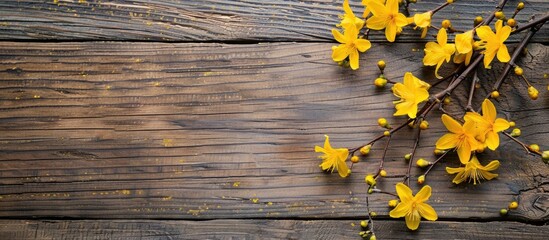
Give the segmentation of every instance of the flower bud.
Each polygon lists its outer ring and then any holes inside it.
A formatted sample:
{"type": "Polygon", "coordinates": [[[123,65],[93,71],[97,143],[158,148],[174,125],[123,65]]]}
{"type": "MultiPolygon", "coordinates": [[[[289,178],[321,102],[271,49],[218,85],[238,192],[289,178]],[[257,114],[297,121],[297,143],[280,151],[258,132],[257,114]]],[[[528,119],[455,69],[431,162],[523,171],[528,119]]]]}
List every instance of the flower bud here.
{"type": "Polygon", "coordinates": [[[536,144],[532,144],[529,146],[532,151],[539,152],[540,148],[539,145],[536,144]]]}
{"type": "Polygon", "coordinates": [[[360,224],[362,228],[366,228],[368,225],[368,221],[364,220],[360,222],[360,224]]]}
{"type": "Polygon", "coordinates": [[[406,161],[409,161],[411,158],[411,154],[409,153],[410,154],[406,154],[404,157],[406,161]]]}
{"type": "Polygon", "coordinates": [[[416,161],[416,165],[419,167],[426,167],[432,164],[432,163],[422,158],[421,158],[416,161]]]}
{"type": "Polygon", "coordinates": [[[518,128],[514,128],[511,133],[511,136],[515,137],[519,137],[521,134],[521,130],[518,128]]]}
{"type": "Polygon", "coordinates": [[[351,162],[354,163],[358,163],[360,160],[358,156],[352,156],[351,158],[351,162]]]}
{"type": "Polygon", "coordinates": [[[518,208],[518,202],[514,201],[510,203],[508,207],[510,209],[514,209],[518,208]]]}
{"type": "Polygon", "coordinates": [[[374,84],[376,87],[381,88],[385,87],[387,83],[387,80],[384,78],[379,77],[375,79],[374,84]]]}
{"type": "Polygon", "coordinates": [[[370,174],[365,177],[365,181],[368,185],[372,186],[372,187],[376,185],[376,181],[373,175],[370,174]]]}
{"type": "Polygon", "coordinates": [[[366,237],[367,235],[367,231],[360,231],[359,234],[361,237],[366,237]]]}
{"type": "Polygon", "coordinates": [[[382,127],[387,127],[388,125],[388,123],[386,119],[384,118],[378,118],[378,125],[382,127]]]}
{"type": "Polygon", "coordinates": [[[498,19],[504,19],[505,17],[504,13],[502,11],[499,11],[495,12],[495,17],[498,19]]]}
{"type": "Polygon", "coordinates": [[[538,97],[539,93],[537,89],[535,87],[531,86],[529,87],[528,88],[528,93],[529,97],[533,100],[536,100],[538,97]]]}
{"type": "Polygon", "coordinates": [[[384,136],[390,136],[391,135],[390,131],[384,131],[384,136]]]}
{"type": "Polygon", "coordinates": [[[422,120],[424,121],[421,121],[420,125],[420,129],[423,130],[424,130],[428,129],[429,125],[429,124],[426,120],[422,120]]]}
{"type": "Polygon", "coordinates": [[[444,21],[443,19],[441,26],[442,24],[442,27],[447,29],[452,26],[451,25],[451,24],[450,20],[446,19],[444,21]]]}
{"type": "Polygon", "coordinates": [[[514,121],[510,121],[509,123],[510,127],[515,127],[516,123],[514,121]]]}
{"type": "Polygon", "coordinates": [[[515,75],[516,74],[518,76],[524,75],[523,74],[523,69],[521,67],[517,66],[514,68],[515,75]]]}
{"type": "Polygon", "coordinates": [[[549,151],[543,151],[542,154],[542,159],[545,163],[549,163],[549,151]]]}
{"type": "Polygon", "coordinates": [[[418,184],[423,184],[425,181],[425,175],[422,175],[418,177],[418,184]]]}
{"type": "Polygon", "coordinates": [[[371,235],[369,239],[370,240],[376,240],[376,236],[375,235],[371,235]]]}
{"type": "Polygon", "coordinates": [[[483,18],[481,16],[477,16],[476,18],[475,16],[474,23],[475,26],[479,24],[483,21],[483,18]]]}
{"type": "Polygon", "coordinates": [[[444,104],[447,105],[451,103],[451,97],[447,96],[449,97],[445,97],[443,101],[444,104]]]}
{"type": "Polygon", "coordinates": [[[378,68],[382,71],[385,69],[386,65],[385,61],[381,60],[377,62],[377,64],[378,68]]]}
{"type": "Polygon", "coordinates": [[[516,9],[519,10],[525,9],[524,8],[524,2],[519,2],[516,9]]]}
{"type": "Polygon", "coordinates": [[[500,211],[500,215],[504,216],[507,215],[508,211],[507,209],[501,209],[500,211]]]}
{"type": "Polygon", "coordinates": [[[379,174],[381,177],[386,177],[387,175],[387,174],[386,170],[382,169],[379,174]]]}
{"type": "Polygon", "coordinates": [[[516,20],[512,18],[511,18],[507,20],[507,25],[511,27],[515,27],[517,23],[516,24],[516,20]]]}
{"type": "Polygon", "coordinates": [[[496,91],[498,90],[494,91],[491,93],[491,97],[495,99],[497,99],[500,95],[498,91],[496,91]]]}
{"type": "Polygon", "coordinates": [[[377,213],[373,211],[369,213],[371,217],[376,217],[377,215],[377,213]]]}
{"type": "Polygon", "coordinates": [[[398,201],[397,199],[393,199],[393,200],[388,201],[388,206],[393,208],[397,206],[398,202],[398,201]]]}
{"type": "Polygon", "coordinates": [[[447,3],[452,4],[454,1],[455,0],[447,0],[447,3]]]}
{"type": "Polygon", "coordinates": [[[439,149],[435,149],[434,152],[434,154],[438,156],[443,154],[447,151],[439,149]]]}
{"type": "Polygon", "coordinates": [[[371,147],[371,145],[367,145],[363,147],[359,150],[361,154],[366,155],[368,155],[370,151],[371,147]]]}

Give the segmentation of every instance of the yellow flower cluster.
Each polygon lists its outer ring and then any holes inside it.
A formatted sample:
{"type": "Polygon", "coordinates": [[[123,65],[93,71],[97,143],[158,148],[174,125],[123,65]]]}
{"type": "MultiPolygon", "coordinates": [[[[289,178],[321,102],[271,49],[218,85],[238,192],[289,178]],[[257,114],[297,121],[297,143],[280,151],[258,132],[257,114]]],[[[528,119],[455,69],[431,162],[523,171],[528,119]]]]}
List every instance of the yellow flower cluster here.
{"type": "Polygon", "coordinates": [[[507,129],[511,126],[508,121],[501,118],[497,118],[496,108],[490,100],[486,99],[482,104],[482,115],[474,112],[468,112],[464,117],[464,123],[463,125],[451,117],[445,114],[442,115],[442,121],[449,132],[437,140],[436,145],[436,149],[456,149],[460,162],[466,166],[459,168],[447,168],[447,172],[451,174],[459,173],[453,181],[454,183],[458,184],[468,179],[472,179],[475,183],[483,178],[489,180],[498,175],[488,173],[494,170],[499,166],[499,161],[493,161],[485,167],[481,165],[474,155],[471,160],[472,152],[477,150],[482,151],[487,147],[494,151],[499,145],[499,138],[498,133],[507,129]]]}
{"type": "Polygon", "coordinates": [[[397,110],[394,114],[394,116],[398,116],[407,115],[411,118],[416,118],[417,113],[418,109],[418,105],[429,98],[429,94],[427,90],[429,89],[430,85],[414,76],[410,72],[406,72],[404,76],[403,83],[397,83],[393,85],[392,91],[395,96],[400,98],[400,100],[394,102],[396,110],[397,110]]]}
{"type": "Polygon", "coordinates": [[[345,148],[341,148],[335,149],[331,147],[329,140],[329,136],[325,135],[325,140],[324,147],[315,146],[315,152],[324,153],[320,157],[323,161],[319,166],[325,171],[332,171],[337,170],[337,171],[341,177],[346,177],[349,175],[350,171],[346,163],[349,155],[349,150],[345,148]]]}

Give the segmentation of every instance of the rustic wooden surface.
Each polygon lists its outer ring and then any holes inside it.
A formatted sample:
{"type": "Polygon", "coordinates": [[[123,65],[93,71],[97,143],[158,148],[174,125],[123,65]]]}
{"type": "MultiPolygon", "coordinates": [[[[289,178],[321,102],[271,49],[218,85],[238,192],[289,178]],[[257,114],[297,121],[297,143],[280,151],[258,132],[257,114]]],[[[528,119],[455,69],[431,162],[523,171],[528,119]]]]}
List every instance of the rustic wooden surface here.
{"type": "MultiPolygon", "coordinates": [[[[394,98],[389,90],[376,90],[372,83],[378,74],[375,63],[385,58],[388,78],[400,81],[404,72],[408,71],[433,83],[432,69],[420,66],[424,43],[375,44],[361,59],[361,71],[352,71],[337,67],[330,58],[329,30],[337,18],[339,3],[278,1],[258,7],[258,2],[215,1],[206,7],[208,2],[174,1],[114,1],[110,2],[46,1],[34,4],[23,1],[0,1],[0,94],[0,239],[128,239],[260,239],[349,239],[358,238],[358,222],[366,216],[364,175],[376,171],[383,144],[377,144],[371,156],[353,168],[353,174],[347,179],[322,173],[313,146],[323,144],[324,134],[329,134],[335,147],[354,147],[380,134],[376,119],[383,116],[396,125],[405,119],[392,117],[394,98]],[[165,32],[142,22],[148,17],[152,19],[172,14],[186,18],[165,32]],[[133,13],[147,9],[157,9],[157,14],[135,21],[133,13]],[[305,26],[298,25],[294,11],[305,11],[310,18],[305,26]],[[47,7],[75,9],[75,13],[51,10],[47,7]],[[219,16],[228,16],[229,20],[206,21],[219,16]],[[115,21],[108,11],[124,17],[115,21]],[[273,15],[261,15],[265,9],[273,15]],[[132,40],[114,42],[98,40],[132,40]]],[[[377,227],[378,239],[439,238],[451,234],[457,238],[516,239],[544,239],[549,218],[549,169],[538,158],[526,155],[518,145],[502,137],[502,150],[480,155],[483,160],[500,159],[499,178],[479,185],[454,185],[443,167],[457,165],[454,156],[434,169],[426,181],[434,188],[430,202],[439,214],[439,222],[423,222],[418,232],[407,231],[403,219],[389,219],[386,195],[371,195],[371,208],[378,213],[377,227]],[[498,214],[512,200],[520,201],[520,207],[504,218],[498,214]]],[[[525,68],[525,75],[541,92],[537,101],[528,99],[524,83],[511,76],[503,86],[503,96],[496,102],[501,115],[517,122],[523,133],[521,139],[547,150],[549,137],[547,80],[549,56],[547,26],[537,36],[525,55],[517,63],[525,68]]],[[[401,157],[410,151],[413,141],[410,129],[396,135],[386,165],[390,175],[405,173],[407,165],[401,157]]],[[[434,142],[446,131],[439,120],[440,111],[433,111],[429,118],[431,128],[422,135],[418,156],[431,159],[434,142]]],[[[458,114],[466,103],[465,96],[457,95],[447,108],[458,114]]],[[[492,72],[479,71],[481,80],[493,83],[502,65],[496,64],[492,72]]],[[[529,1],[527,10],[542,14],[546,1],[529,1]]],[[[379,187],[388,189],[401,179],[382,180],[379,187]]],[[[474,102],[477,107],[489,89],[483,87],[474,102]]],[[[494,2],[486,2],[477,7],[489,12],[494,2]]],[[[463,23],[472,13],[455,13],[463,23]]],[[[404,42],[416,38],[412,34],[401,36],[404,42]]],[[[452,72],[452,66],[444,66],[441,74],[452,72]]],[[[414,178],[423,172],[412,168],[414,178]]],[[[467,84],[455,91],[466,92],[467,84]]],[[[426,9],[437,4],[430,2],[426,9]]]]}

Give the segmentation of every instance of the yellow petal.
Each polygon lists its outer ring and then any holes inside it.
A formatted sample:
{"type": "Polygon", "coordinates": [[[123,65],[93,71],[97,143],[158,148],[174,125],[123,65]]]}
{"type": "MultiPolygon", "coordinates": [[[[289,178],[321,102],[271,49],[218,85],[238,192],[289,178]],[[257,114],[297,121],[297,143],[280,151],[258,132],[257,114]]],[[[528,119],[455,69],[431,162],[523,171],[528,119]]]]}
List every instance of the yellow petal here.
{"type": "Polygon", "coordinates": [[[439,61],[436,66],[435,71],[435,75],[438,79],[442,79],[443,77],[438,74],[438,71],[443,62],[444,61],[439,61]]]}
{"type": "Polygon", "coordinates": [[[465,171],[460,171],[454,178],[452,182],[456,184],[459,184],[463,182],[467,179],[467,176],[465,175],[465,171]]]}
{"type": "Polygon", "coordinates": [[[394,218],[398,218],[403,217],[410,211],[410,207],[408,203],[406,203],[400,202],[394,209],[390,211],[390,217],[394,218]]]}
{"type": "Polygon", "coordinates": [[[370,41],[369,41],[365,39],[358,39],[355,41],[355,45],[360,52],[364,52],[369,49],[370,49],[371,45],[370,41]]]}
{"type": "Polygon", "coordinates": [[[500,42],[501,43],[502,43],[508,38],[510,34],[512,29],[508,26],[505,26],[496,31],[496,35],[500,42]]]}
{"type": "Polygon", "coordinates": [[[349,15],[354,17],[354,13],[353,13],[351,8],[350,7],[348,0],[344,0],[343,4],[343,8],[346,15],[349,15]]]}
{"type": "Polygon", "coordinates": [[[497,169],[500,166],[500,162],[498,160],[494,160],[492,161],[487,165],[483,168],[483,170],[488,171],[493,171],[497,169]]]}
{"type": "Polygon", "coordinates": [[[413,197],[412,192],[412,191],[409,187],[402,183],[397,183],[395,187],[396,187],[396,191],[401,201],[405,203],[411,201],[413,197]]]}
{"type": "Polygon", "coordinates": [[[349,171],[348,167],[346,163],[342,161],[338,161],[337,164],[338,165],[337,167],[338,175],[339,173],[340,177],[344,177],[343,178],[348,176],[349,171]]]}
{"type": "Polygon", "coordinates": [[[381,2],[376,0],[371,0],[373,1],[367,1],[366,5],[370,10],[374,16],[379,16],[384,18],[388,13],[386,8],[381,2]]]}
{"type": "Polygon", "coordinates": [[[433,13],[429,11],[429,12],[422,13],[420,14],[415,14],[413,18],[414,20],[415,25],[422,28],[427,28],[431,23],[431,13],[433,13]]]}
{"type": "MultiPolygon", "coordinates": [[[[410,115],[410,113],[411,112],[413,112],[414,107],[414,103],[404,101],[406,102],[402,102],[395,105],[395,107],[397,110],[394,114],[394,116],[397,116],[410,115]]],[[[411,115],[415,115],[415,113],[413,113],[411,115]]],[[[417,106],[416,108],[416,113],[417,111],[417,106]]],[[[415,117],[416,116],[412,117],[415,118],[415,117]]]]}
{"type": "Polygon", "coordinates": [[[325,139],[324,148],[325,149],[328,151],[334,150],[333,149],[329,141],[329,136],[327,135],[325,135],[325,139]]]}
{"type": "Polygon", "coordinates": [[[499,145],[499,138],[498,134],[493,131],[489,131],[488,133],[487,131],[485,142],[487,146],[490,150],[495,150],[499,145]]]}
{"type": "Polygon", "coordinates": [[[385,33],[386,39],[390,42],[394,42],[395,40],[397,30],[397,26],[394,24],[389,24],[386,26],[385,33]]]}
{"type": "Polygon", "coordinates": [[[433,207],[425,203],[420,203],[418,204],[417,205],[418,211],[422,217],[430,221],[434,221],[438,219],[437,213],[436,212],[433,207]]]}
{"type": "Polygon", "coordinates": [[[487,180],[490,180],[497,177],[499,175],[497,174],[496,174],[484,171],[479,172],[481,173],[483,178],[487,180]]]}
{"type": "Polygon", "coordinates": [[[448,130],[453,133],[462,133],[463,131],[463,129],[460,123],[455,120],[451,117],[445,114],[443,114],[441,118],[443,123],[448,130]]]}
{"type": "Polygon", "coordinates": [[[483,58],[484,65],[486,69],[491,69],[490,63],[491,63],[496,54],[496,51],[490,51],[486,50],[484,56],[484,60],[483,58]]]}
{"type": "Polygon", "coordinates": [[[420,103],[428,99],[429,98],[429,94],[427,90],[423,88],[418,88],[414,90],[416,90],[415,97],[415,101],[416,103],[420,103]]]}
{"type": "Polygon", "coordinates": [[[325,149],[319,146],[315,146],[315,152],[319,152],[324,153],[327,151],[323,150],[325,149]]]}
{"type": "Polygon", "coordinates": [[[493,39],[495,36],[494,32],[493,32],[489,26],[482,26],[476,29],[476,33],[479,37],[480,38],[485,41],[488,41],[488,39],[493,39]]]}
{"type": "Polygon", "coordinates": [[[506,45],[502,44],[499,48],[497,52],[497,57],[500,62],[504,63],[509,62],[511,58],[510,56],[507,48],[506,45]]]}
{"type": "Polygon", "coordinates": [[[387,9],[389,13],[396,15],[398,12],[398,7],[399,5],[398,0],[387,0],[386,3],[386,9],[387,9]]]}
{"type": "Polygon", "coordinates": [[[431,195],[431,191],[432,191],[431,187],[427,185],[424,185],[421,190],[416,194],[415,199],[416,201],[420,202],[424,202],[428,200],[431,195]]]}
{"type": "Polygon", "coordinates": [[[332,34],[334,37],[334,39],[340,43],[346,43],[346,40],[343,34],[337,30],[336,29],[332,29],[332,34]]]}
{"type": "Polygon", "coordinates": [[[454,174],[464,171],[464,167],[460,167],[456,168],[446,167],[446,170],[448,174],[454,174]]]}
{"type": "Polygon", "coordinates": [[[326,160],[321,163],[323,164],[320,164],[320,166],[324,171],[329,169],[332,168],[333,164],[332,165],[333,161],[326,160]]]}
{"type": "Polygon", "coordinates": [[[387,22],[385,18],[381,17],[376,17],[375,15],[367,19],[366,23],[367,27],[373,30],[380,30],[384,29],[387,25],[387,22]]]}
{"type": "Polygon", "coordinates": [[[472,51],[472,46],[473,38],[472,33],[471,31],[467,31],[467,32],[459,34],[456,35],[455,40],[456,49],[459,53],[464,54],[469,52],[472,51]]]}
{"type": "Polygon", "coordinates": [[[447,44],[447,33],[445,28],[441,28],[438,33],[437,36],[437,41],[439,45],[443,46],[447,44]]]}
{"type": "Polygon", "coordinates": [[[408,18],[403,14],[402,13],[398,13],[395,17],[395,22],[397,27],[398,26],[400,28],[405,26],[409,24],[408,18]]]}
{"type": "Polygon", "coordinates": [[[485,118],[490,122],[494,122],[497,114],[496,109],[494,105],[490,100],[486,99],[485,99],[482,104],[482,113],[484,117],[485,118]]]}
{"type": "Polygon", "coordinates": [[[469,65],[471,58],[473,54],[473,51],[471,51],[467,53],[466,56],[465,64],[466,66],[469,65]]]}
{"type": "Polygon", "coordinates": [[[340,44],[340,45],[332,49],[333,50],[332,55],[332,59],[337,62],[342,61],[349,55],[347,46],[344,44],[340,44]]]}
{"type": "Polygon", "coordinates": [[[352,49],[349,55],[349,57],[350,65],[351,69],[355,70],[359,68],[359,55],[357,50],[355,48],[353,51],[352,49]]]}
{"type": "Polygon", "coordinates": [[[461,146],[459,146],[457,150],[458,156],[462,164],[466,164],[469,162],[471,155],[472,148],[469,142],[465,141],[461,146]]]}
{"type": "Polygon", "coordinates": [[[510,126],[509,122],[507,120],[500,118],[499,118],[495,120],[493,126],[493,131],[496,132],[500,132],[505,130],[509,128],[510,126]]]}
{"type": "Polygon", "coordinates": [[[419,226],[421,217],[419,214],[419,212],[415,211],[415,212],[411,214],[407,214],[405,217],[406,224],[409,229],[412,230],[416,230],[419,226]]]}
{"type": "Polygon", "coordinates": [[[447,133],[437,140],[436,144],[436,148],[439,149],[451,149],[456,147],[456,144],[459,139],[457,134],[451,133],[447,133]]]}

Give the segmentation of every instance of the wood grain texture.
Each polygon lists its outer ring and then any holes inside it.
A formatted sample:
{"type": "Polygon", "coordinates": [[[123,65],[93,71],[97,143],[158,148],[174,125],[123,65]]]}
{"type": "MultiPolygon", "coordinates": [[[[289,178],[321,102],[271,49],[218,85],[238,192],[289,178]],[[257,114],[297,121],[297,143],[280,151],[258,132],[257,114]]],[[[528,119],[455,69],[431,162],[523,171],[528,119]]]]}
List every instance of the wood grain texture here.
{"type": "MultiPolygon", "coordinates": [[[[149,239],[277,239],[360,239],[357,232],[361,231],[359,221],[345,220],[317,220],[313,221],[293,220],[221,220],[199,221],[167,221],[133,220],[66,221],[48,220],[41,221],[31,220],[1,220],[0,225],[0,238],[14,240],[41,239],[134,239],[138,240],[149,239]]],[[[393,221],[379,220],[374,222],[377,239],[440,239],[444,236],[453,239],[545,239],[549,226],[536,226],[514,222],[450,222],[446,221],[428,222],[421,222],[421,231],[413,232],[406,229],[403,221],[393,221]]]]}
{"type": "MultiPolygon", "coordinates": [[[[242,1],[220,0],[189,1],[183,0],[89,0],[83,1],[69,0],[5,0],[0,2],[0,40],[127,40],[150,41],[223,41],[269,41],[334,41],[330,31],[339,21],[338,15],[343,15],[342,4],[343,0],[272,0],[264,1],[246,0],[242,1]]],[[[450,19],[457,29],[468,29],[472,27],[473,19],[479,15],[485,16],[493,11],[498,1],[494,0],[481,1],[471,0],[461,0],[442,10],[433,16],[433,25],[438,26],[443,19],[450,19]]],[[[519,25],[527,22],[532,15],[548,14],[549,2],[545,0],[526,0],[526,7],[516,18],[519,25]]],[[[423,0],[411,5],[412,14],[432,10],[440,4],[440,0],[423,0]]],[[[418,41],[420,33],[408,27],[397,41],[418,41]]],[[[539,42],[549,42],[549,27],[544,27],[532,41],[539,42]]],[[[363,8],[358,0],[351,1],[355,14],[360,16],[363,8]]],[[[518,1],[511,0],[505,10],[508,16],[512,15],[518,1]]],[[[383,32],[373,31],[370,38],[375,41],[384,40],[383,32]]],[[[509,41],[514,41],[518,37],[512,37],[509,41]]]]}
{"type": "MultiPolygon", "coordinates": [[[[329,134],[334,147],[354,147],[380,134],[376,119],[385,116],[394,126],[405,119],[393,117],[393,97],[389,90],[376,90],[372,83],[378,74],[374,63],[383,58],[387,63],[386,76],[399,82],[406,70],[429,82],[433,82],[432,70],[421,67],[422,44],[377,45],[362,58],[360,71],[352,71],[338,67],[330,60],[330,43],[289,43],[238,45],[215,44],[121,43],[30,43],[0,42],[0,217],[33,218],[215,219],[224,218],[362,218],[366,213],[364,175],[377,169],[382,144],[375,145],[371,156],[353,168],[353,174],[347,178],[321,173],[313,146],[323,144],[325,134],[329,134]]],[[[501,160],[498,179],[478,185],[453,185],[443,167],[458,165],[454,156],[434,169],[426,182],[434,188],[431,203],[441,219],[498,220],[500,210],[513,200],[520,200],[520,209],[511,212],[507,219],[542,223],[549,219],[548,168],[540,159],[526,155],[519,146],[502,137],[501,151],[480,155],[483,162],[493,159],[501,160]]],[[[503,97],[496,103],[501,115],[517,122],[523,133],[522,140],[539,144],[546,150],[549,134],[548,95],[543,89],[537,101],[528,100],[524,83],[511,77],[502,90],[503,97]]],[[[541,90],[548,84],[543,74],[549,62],[549,47],[531,43],[528,53],[518,64],[525,67],[525,76],[541,90]]],[[[411,129],[405,129],[394,138],[386,167],[390,174],[404,174],[407,165],[401,157],[410,151],[413,142],[411,129]]],[[[446,131],[439,120],[440,112],[434,111],[429,118],[432,127],[422,135],[418,156],[432,160],[433,143],[446,131]]],[[[387,195],[371,195],[372,209],[382,218],[388,218],[387,195]]],[[[448,110],[457,114],[466,102],[464,94],[455,97],[448,110]]],[[[492,72],[479,71],[482,80],[492,83],[501,64],[495,64],[492,72]]],[[[401,179],[384,179],[378,186],[389,191],[401,179]]],[[[477,107],[488,88],[483,88],[474,103],[477,107]]],[[[451,72],[451,66],[444,66],[440,74],[451,72]]],[[[423,172],[413,168],[414,179],[423,172]]],[[[455,91],[465,92],[467,84],[455,91]]]]}

